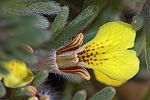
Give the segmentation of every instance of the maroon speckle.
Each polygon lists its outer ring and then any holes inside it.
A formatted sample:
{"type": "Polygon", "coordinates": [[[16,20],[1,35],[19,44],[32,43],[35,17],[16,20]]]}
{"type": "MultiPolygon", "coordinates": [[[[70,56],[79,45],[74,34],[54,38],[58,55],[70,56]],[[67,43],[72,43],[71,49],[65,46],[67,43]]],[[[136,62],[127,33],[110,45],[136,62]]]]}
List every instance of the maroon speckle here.
{"type": "Polygon", "coordinates": [[[82,56],[82,58],[85,58],[85,56],[82,56]]]}
{"type": "Polygon", "coordinates": [[[102,52],[102,54],[106,54],[106,52],[102,52]]]}
{"type": "Polygon", "coordinates": [[[104,46],[101,46],[101,48],[104,48],[104,46]]]}
{"type": "Polygon", "coordinates": [[[108,60],[108,58],[104,58],[106,59],[102,59],[104,60],[108,60]]]}
{"type": "Polygon", "coordinates": [[[88,57],[90,57],[90,55],[85,56],[88,57]]]}
{"type": "Polygon", "coordinates": [[[97,59],[94,59],[94,61],[97,61],[97,59]]]}

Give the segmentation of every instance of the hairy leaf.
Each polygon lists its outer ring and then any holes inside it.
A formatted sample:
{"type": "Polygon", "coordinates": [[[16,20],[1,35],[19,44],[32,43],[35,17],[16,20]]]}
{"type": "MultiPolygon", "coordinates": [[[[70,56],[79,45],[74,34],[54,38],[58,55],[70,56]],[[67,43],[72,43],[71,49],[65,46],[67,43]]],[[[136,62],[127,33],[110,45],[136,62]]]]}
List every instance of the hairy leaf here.
{"type": "Polygon", "coordinates": [[[148,70],[150,70],[150,27],[149,29],[150,23],[150,16],[149,12],[150,8],[150,0],[147,0],[145,3],[141,12],[142,17],[143,15],[144,20],[143,33],[143,34],[146,33],[146,45],[145,54],[146,62],[148,70]]]}
{"type": "Polygon", "coordinates": [[[60,5],[57,3],[53,1],[50,1],[46,2],[13,2],[11,3],[7,6],[5,7],[7,8],[1,9],[1,12],[12,15],[28,14],[48,14],[46,15],[54,14],[58,13],[61,9],[60,5]]]}
{"type": "Polygon", "coordinates": [[[105,87],[105,88],[98,92],[93,96],[88,100],[112,100],[112,99],[116,93],[115,89],[111,87],[105,87]]]}
{"type": "Polygon", "coordinates": [[[32,83],[34,84],[32,85],[38,86],[45,81],[45,80],[48,76],[49,75],[47,71],[41,71],[39,72],[38,72],[34,78],[34,79],[32,83]]]}
{"type": "Polygon", "coordinates": [[[86,100],[87,94],[85,90],[81,90],[77,92],[76,92],[72,99],[73,100],[86,100]]]}
{"type": "Polygon", "coordinates": [[[136,51],[137,55],[138,56],[139,56],[141,52],[144,45],[145,39],[146,39],[145,36],[147,34],[142,33],[142,31],[138,31],[140,32],[137,32],[136,38],[134,46],[134,50],[136,51]]]}
{"type": "Polygon", "coordinates": [[[68,18],[69,12],[69,8],[66,6],[65,6],[61,8],[61,12],[59,12],[55,18],[55,19],[51,27],[50,31],[53,33],[52,38],[56,37],[56,35],[57,37],[60,32],[57,34],[56,32],[60,31],[65,25],[68,18]]]}
{"type": "Polygon", "coordinates": [[[67,26],[61,34],[54,39],[56,40],[51,43],[55,44],[50,46],[51,47],[58,47],[60,46],[62,41],[66,41],[67,39],[72,38],[70,37],[78,33],[83,30],[84,27],[88,24],[89,24],[89,22],[94,14],[95,12],[95,6],[89,6],[81,12],[73,21],[68,24],[70,25],[67,25],[67,26]]]}

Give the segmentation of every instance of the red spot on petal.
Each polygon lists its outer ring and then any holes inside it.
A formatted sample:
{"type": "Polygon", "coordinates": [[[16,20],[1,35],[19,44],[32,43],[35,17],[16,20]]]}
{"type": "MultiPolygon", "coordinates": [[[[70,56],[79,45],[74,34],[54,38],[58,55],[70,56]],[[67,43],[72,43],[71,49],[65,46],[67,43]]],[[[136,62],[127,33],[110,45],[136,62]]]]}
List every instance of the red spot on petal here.
{"type": "Polygon", "coordinates": [[[93,53],[90,53],[91,56],[93,56],[93,53]]]}
{"type": "Polygon", "coordinates": [[[104,58],[106,59],[102,59],[104,60],[108,60],[108,58],[104,58]]]}
{"type": "Polygon", "coordinates": [[[89,50],[91,49],[87,50],[87,52],[91,51],[89,50]]]}
{"type": "Polygon", "coordinates": [[[85,58],[85,56],[82,56],[82,58],[85,58]]]}
{"type": "Polygon", "coordinates": [[[94,61],[97,61],[97,59],[94,59],[94,61]]]}
{"type": "Polygon", "coordinates": [[[90,57],[90,55],[85,56],[88,57],[90,57]]]}

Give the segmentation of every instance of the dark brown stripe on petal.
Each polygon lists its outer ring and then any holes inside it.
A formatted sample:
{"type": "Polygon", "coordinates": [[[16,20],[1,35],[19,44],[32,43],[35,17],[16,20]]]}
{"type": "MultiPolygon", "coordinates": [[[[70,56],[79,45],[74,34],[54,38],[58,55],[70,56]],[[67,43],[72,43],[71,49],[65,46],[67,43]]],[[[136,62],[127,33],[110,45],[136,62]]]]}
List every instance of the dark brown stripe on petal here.
{"type": "Polygon", "coordinates": [[[61,53],[70,51],[78,49],[82,44],[83,42],[84,35],[81,33],[77,35],[73,41],[70,41],[72,42],[62,47],[57,50],[57,54],[61,54],[61,53]]]}
{"type": "Polygon", "coordinates": [[[87,80],[90,80],[90,75],[88,71],[84,68],[82,68],[78,66],[72,66],[74,67],[69,67],[59,68],[59,70],[61,70],[63,72],[73,74],[78,75],[87,80]]]}
{"type": "Polygon", "coordinates": [[[27,85],[26,90],[31,94],[29,95],[36,96],[37,92],[37,89],[33,86],[28,86],[27,85]]]}

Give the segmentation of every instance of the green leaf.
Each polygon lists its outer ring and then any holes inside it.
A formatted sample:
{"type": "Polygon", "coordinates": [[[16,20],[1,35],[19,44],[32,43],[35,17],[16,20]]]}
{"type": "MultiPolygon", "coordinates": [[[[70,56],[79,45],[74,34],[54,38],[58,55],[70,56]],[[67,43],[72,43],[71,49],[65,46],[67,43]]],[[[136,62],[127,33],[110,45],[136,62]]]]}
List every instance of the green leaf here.
{"type": "Polygon", "coordinates": [[[48,76],[49,75],[48,71],[41,71],[37,73],[32,82],[33,85],[38,86],[45,81],[45,80],[48,76]]]}
{"type": "Polygon", "coordinates": [[[135,52],[136,50],[137,56],[139,56],[141,52],[144,45],[145,39],[145,35],[147,35],[141,32],[143,31],[139,31],[136,33],[136,37],[134,47],[135,52]]]}
{"type": "MultiPolygon", "coordinates": [[[[59,12],[55,18],[50,30],[53,34],[52,33],[52,38],[56,37],[58,34],[55,33],[59,31],[60,31],[65,25],[68,18],[69,12],[69,8],[67,6],[63,6],[65,7],[62,7],[60,12],[59,12]]],[[[59,33],[60,33],[61,32],[59,32],[59,33]]]]}
{"type": "Polygon", "coordinates": [[[7,6],[5,7],[7,8],[2,9],[1,12],[3,12],[7,14],[13,15],[32,14],[45,14],[49,15],[58,13],[61,9],[60,5],[57,3],[53,1],[48,1],[46,2],[23,2],[25,3],[21,2],[13,2],[7,6]]]}
{"type": "Polygon", "coordinates": [[[18,18],[19,22],[17,24],[18,26],[12,30],[12,32],[13,36],[8,40],[7,41],[12,44],[14,45],[15,43],[16,45],[21,44],[36,45],[44,42],[48,40],[50,36],[50,33],[47,31],[40,29],[36,27],[35,28],[35,23],[37,20],[36,16],[19,16],[18,18]]]}
{"type": "Polygon", "coordinates": [[[6,75],[10,73],[9,72],[1,62],[0,63],[0,74],[6,75]]]}
{"type": "Polygon", "coordinates": [[[6,90],[2,82],[0,80],[0,97],[2,97],[6,94],[6,90]]]}
{"type": "Polygon", "coordinates": [[[12,95],[13,97],[18,96],[22,96],[24,94],[26,89],[24,88],[26,87],[19,87],[21,88],[17,88],[12,91],[12,95]]]}
{"type": "Polygon", "coordinates": [[[31,10],[32,13],[45,14],[52,14],[56,13],[60,11],[60,5],[58,3],[51,1],[47,2],[35,2],[29,5],[28,4],[28,9],[31,10]]]}
{"type": "Polygon", "coordinates": [[[84,79],[81,77],[80,76],[68,73],[63,73],[58,75],[62,76],[64,79],[65,79],[71,82],[78,83],[82,82],[84,79]]]}
{"type": "Polygon", "coordinates": [[[106,87],[104,88],[100,91],[98,92],[93,96],[88,100],[113,100],[111,99],[115,96],[116,92],[114,88],[110,87],[106,87]]]}
{"type": "Polygon", "coordinates": [[[150,36],[148,36],[146,33],[146,42],[145,55],[146,64],[149,71],[150,71],[150,38],[149,40],[150,36]]]}
{"type": "Polygon", "coordinates": [[[38,16],[38,20],[35,24],[36,26],[42,29],[47,29],[48,28],[50,24],[47,18],[43,16],[38,16]]]}
{"type": "Polygon", "coordinates": [[[28,63],[33,63],[37,62],[37,59],[35,55],[28,53],[30,52],[25,51],[25,49],[23,50],[24,49],[20,50],[19,49],[17,50],[13,50],[12,54],[10,55],[17,59],[23,60],[24,61],[28,63]]]}
{"type": "Polygon", "coordinates": [[[76,93],[75,94],[72,99],[73,100],[86,100],[87,94],[85,90],[81,90],[76,93]]]}
{"type": "Polygon", "coordinates": [[[133,20],[131,24],[132,26],[135,30],[140,30],[143,26],[143,20],[142,16],[135,16],[132,18],[133,20]]]}
{"type": "Polygon", "coordinates": [[[89,23],[90,21],[91,23],[91,19],[93,20],[92,16],[94,16],[96,9],[96,7],[94,6],[89,6],[81,12],[73,21],[69,23],[69,24],[60,35],[55,38],[55,41],[52,42],[53,45],[50,45],[50,47],[59,47],[61,44],[61,42],[65,42],[67,39],[72,38],[70,37],[78,33],[86,27],[89,23]]]}
{"type": "Polygon", "coordinates": [[[87,43],[88,42],[96,36],[96,33],[95,35],[96,31],[95,33],[91,33],[85,34],[84,39],[84,43],[87,43]]]}
{"type": "Polygon", "coordinates": [[[143,34],[146,33],[146,45],[145,54],[146,64],[149,71],[150,71],[150,27],[149,29],[150,23],[150,16],[149,12],[150,6],[150,0],[147,0],[145,3],[141,12],[141,16],[142,15],[144,19],[143,34]]]}

